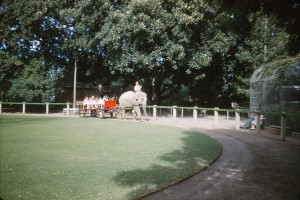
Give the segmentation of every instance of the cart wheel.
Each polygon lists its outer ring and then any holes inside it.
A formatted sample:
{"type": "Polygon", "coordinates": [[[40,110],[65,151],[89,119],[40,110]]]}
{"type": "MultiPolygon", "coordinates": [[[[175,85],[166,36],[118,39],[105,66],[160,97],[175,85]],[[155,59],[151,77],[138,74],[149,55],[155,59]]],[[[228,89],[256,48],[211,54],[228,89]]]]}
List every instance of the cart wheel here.
{"type": "Polygon", "coordinates": [[[95,110],[91,110],[91,115],[92,117],[96,117],[97,115],[97,111],[95,110]]]}
{"type": "Polygon", "coordinates": [[[105,118],[104,117],[104,112],[102,111],[101,110],[98,114],[98,118],[101,119],[105,118]]]}
{"type": "Polygon", "coordinates": [[[82,117],[86,116],[85,115],[85,111],[84,110],[80,110],[79,112],[79,116],[82,117]]]}

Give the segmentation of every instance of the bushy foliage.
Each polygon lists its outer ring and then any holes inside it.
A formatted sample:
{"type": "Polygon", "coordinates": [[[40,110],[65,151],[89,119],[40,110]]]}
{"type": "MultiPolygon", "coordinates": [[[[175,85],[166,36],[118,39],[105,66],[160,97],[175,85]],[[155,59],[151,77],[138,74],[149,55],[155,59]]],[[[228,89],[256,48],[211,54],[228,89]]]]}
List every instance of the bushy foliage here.
{"type": "Polygon", "coordinates": [[[52,93],[49,88],[42,86],[36,87],[25,80],[25,74],[36,72],[30,80],[36,79],[38,83],[44,76],[45,80],[57,73],[57,84],[48,83],[49,86],[58,88],[73,82],[73,74],[75,60],[78,66],[78,82],[85,83],[109,85],[113,82],[119,83],[119,87],[126,88],[137,80],[142,80],[144,91],[148,93],[150,103],[159,103],[179,93],[183,87],[187,87],[189,96],[193,99],[195,104],[229,105],[231,101],[244,101],[248,99],[249,78],[253,72],[259,65],[292,55],[299,54],[299,41],[297,25],[300,21],[299,13],[300,6],[292,0],[284,1],[275,0],[273,4],[264,0],[242,1],[213,1],[195,0],[191,1],[181,0],[138,0],[126,1],[94,0],[61,1],[51,0],[40,1],[32,0],[22,0],[16,1],[4,0],[0,6],[1,54],[2,73],[0,82],[9,81],[1,87],[1,98],[8,95],[16,96],[18,89],[23,90],[18,94],[36,96],[52,93]],[[28,82],[21,88],[21,81],[28,82]]]}

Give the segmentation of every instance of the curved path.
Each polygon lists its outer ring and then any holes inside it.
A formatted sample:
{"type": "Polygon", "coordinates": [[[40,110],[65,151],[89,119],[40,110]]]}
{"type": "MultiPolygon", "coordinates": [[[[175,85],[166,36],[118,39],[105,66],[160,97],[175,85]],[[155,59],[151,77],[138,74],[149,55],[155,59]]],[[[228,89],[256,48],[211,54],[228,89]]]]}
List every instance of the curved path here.
{"type": "Polygon", "coordinates": [[[300,200],[300,142],[299,137],[288,137],[286,141],[280,140],[278,135],[268,133],[264,133],[259,134],[254,131],[248,130],[244,130],[238,131],[226,128],[218,129],[208,125],[198,125],[202,123],[180,123],[169,120],[160,120],[154,121],[150,120],[149,123],[161,123],[197,131],[204,133],[214,138],[222,144],[223,148],[221,156],[210,166],[206,169],[186,180],[155,193],[142,198],[142,200],[212,200],[254,200],[300,200]]]}

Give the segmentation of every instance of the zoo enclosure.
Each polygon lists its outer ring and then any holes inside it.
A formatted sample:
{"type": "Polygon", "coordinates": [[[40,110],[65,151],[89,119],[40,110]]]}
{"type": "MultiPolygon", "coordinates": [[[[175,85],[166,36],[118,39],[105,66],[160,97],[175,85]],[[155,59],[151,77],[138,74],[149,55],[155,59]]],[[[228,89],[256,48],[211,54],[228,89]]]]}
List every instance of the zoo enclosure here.
{"type": "MultiPolygon", "coordinates": [[[[177,120],[183,118],[189,119],[196,123],[198,118],[204,118],[209,120],[213,120],[214,126],[218,126],[218,122],[223,119],[228,120],[235,120],[235,128],[236,130],[240,129],[241,119],[248,118],[248,116],[252,114],[263,115],[267,118],[270,116],[275,116],[280,117],[280,121],[277,127],[280,128],[280,137],[284,140],[286,136],[287,129],[291,128],[287,126],[288,119],[291,118],[295,119],[296,118],[300,119],[300,113],[272,112],[258,112],[246,110],[238,109],[221,109],[216,107],[214,108],[190,107],[164,106],[151,105],[153,106],[147,106],[147,111],[148,115],[154,119],[156,119],[159,117],[166,117],[173,118],[173,120],[177,120]]],[[[76,106],[77,107],[73,108],[71,102],[63,103],[52,103],[48,102],[44,103],[11,102],[0,102],[0,114],[5,112],[26,114],[33,113],[43,113],[47,115],[51,113],[63,113],[64,115],[77,114],[78,108],[81,108],[83,106],[82,102],[76,102],[76,106]]],[[[258,133],[261,131],[261,127],[257,125],[256,130],[258,133]]]]}

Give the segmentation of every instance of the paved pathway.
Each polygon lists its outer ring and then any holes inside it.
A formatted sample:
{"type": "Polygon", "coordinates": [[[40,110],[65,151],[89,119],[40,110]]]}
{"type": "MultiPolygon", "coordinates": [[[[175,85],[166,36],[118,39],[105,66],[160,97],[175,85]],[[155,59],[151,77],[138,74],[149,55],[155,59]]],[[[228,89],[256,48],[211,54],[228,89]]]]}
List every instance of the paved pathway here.
{"type": "Polygon", "coordinates": [[[213,125],[213,122],[199,119],[197,123],[179,119],[175,121],[169,118],[159,118],[161,119],[145,121],[147,123],[152,123],[165,124],[197,131],[204,133],[214,138],[221,143],[223,148],[222,153],[218,160],[206,169],[186,180],[155,193],[142,198],[142,200],[204,200],[229,200],[233,199],[238,200],[300,200],[300,140],[298,136],[287,137],[287,141],[282,141],[279,136],[265,132],[258,134],[254,131],[250,130],[242,130],[238,131],[234,130],[234,121],[220,121],[217,127],[213,125]]]}

